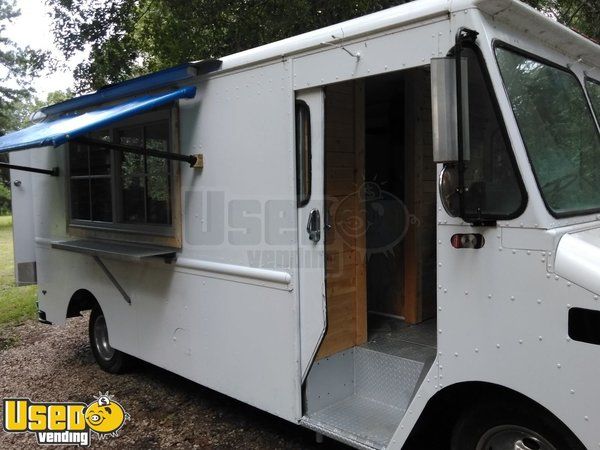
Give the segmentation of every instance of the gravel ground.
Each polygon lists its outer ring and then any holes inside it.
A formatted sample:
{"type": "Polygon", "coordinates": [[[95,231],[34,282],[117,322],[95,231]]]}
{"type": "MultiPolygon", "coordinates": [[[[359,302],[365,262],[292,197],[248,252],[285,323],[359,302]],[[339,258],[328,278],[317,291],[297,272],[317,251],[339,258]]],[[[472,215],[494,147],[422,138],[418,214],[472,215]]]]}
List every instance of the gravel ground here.
{"type": "MultiPolygon", "coordinates": [[[[313,433],[151,365],[141,363],[128,374],[116,376],[102,372],[95,363],[87,341],[87,314],[84,318],[70,319],[65,327],[49,326],[30,321],[20,326],[0,331],[0,398],[25,397],[37,401],[76,401],[90,403],[99,392],[109,391],[125,408],[132,418],[122,430],[119,437],[107,439],[101,442],[92,438],[93,448],[233,448],[256,449],[348,449],[328,439],[323,445],[315,444],[313,433]]],[[[36,446],[35,435],[0,432],[0,449],[18,449],[36,446]]]]}

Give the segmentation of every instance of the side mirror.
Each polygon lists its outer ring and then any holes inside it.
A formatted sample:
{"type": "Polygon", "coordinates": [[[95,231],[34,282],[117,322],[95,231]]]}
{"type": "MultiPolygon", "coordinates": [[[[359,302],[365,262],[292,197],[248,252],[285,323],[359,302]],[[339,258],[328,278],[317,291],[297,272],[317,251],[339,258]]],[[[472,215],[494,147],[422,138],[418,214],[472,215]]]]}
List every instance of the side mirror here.
{"type": "Polygon", "coordinates": [[[433,141],[433,158],[435,163],[446,163],[459,162],[459,126],[462,126],[463,160],[468,160],[469,138],[468,77],[468,63],[466,58],[461,59],[461,86],[459,90],[456,63],[456,58],[432,58],[431,63],[431,84],[433,141]],[[459,103],[459,94],[462,101],[459,103]]]}
{"type": "Polygon", "coordinates": [[[452,217],[458,217],[460,214],[460,195],[459,178],[457,164],[445,164],[439,176],[439,189],[441,202],[446,212],[452,217]]]}

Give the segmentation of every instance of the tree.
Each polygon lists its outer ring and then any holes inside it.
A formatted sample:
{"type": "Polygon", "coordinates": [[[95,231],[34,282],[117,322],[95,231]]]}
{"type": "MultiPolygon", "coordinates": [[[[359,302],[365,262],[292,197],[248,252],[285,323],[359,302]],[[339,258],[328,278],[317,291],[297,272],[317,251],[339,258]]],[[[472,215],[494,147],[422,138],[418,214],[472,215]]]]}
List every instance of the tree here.
{"type": "Polygon", "coordinates": [[[52,62],[48,52],[39,51],[28,47],[20,47],[5,36],[6,26],[8,22],[19,16],[20,12],[16,9],[14,0],[0,0],[0,136],[15,128],[14,111],[19,109],[19,105],[31,98],[33,91],[31,84],[32,79],[52,62]]]}
{"type": "MultiPolygon", "coordinates": [[[[154,71],[187,61],[222,56],[400,4],[408,0],[190,0],[184,1],[166,0],[46,0],[52,9],[55,40],[67,59],[76,52],[90,48],[89,59],[78,66],[75,73],[77,92],[88,91],[150,71],[154,71]]],[[[523,0],[564,24],[573,27],[592,38],[600,39],[600,3],[596,0],[523,0]]],[[[34,69],[43,65],[43,58],[26,49],[13,56],[28,64],[20,65],[21,69],[34,69]]],[[[0,21],[15,17],[14,0],[0,0],[0,21]]]]}
{"type": "Polygon", "coordinates": [[[46,0],[52,7],[54,33],[58,44],[66,57],[89,46],[91,50],[89,59],[78,66],[75,75],[77,92],[81,92],[99,88],[103,85],[185,62],[226,55],[399,4],[406,0],[188,0],[184,2],[171,0],[110,0],[103,2],[92,0],[46,0]]]}
{"type": "MultiPolygon", "coordinates": [[[[108,0],[101,2],[94,0],[45,0],[52,6],[55,40],[67,57],[90,46],[90,58],[78,66],[75,75],[77,92],[96,89],[104,85],[188,61],[222,56],[400,4],[408,0],[186,0],[108,0]]],[[[596,0],[524,0],[545,13],[593,38],[600,39],[600,3],[596,0]]]]}
{"type": "Polygon", "coordinates": [[[561,23],[572,28],[596,41],[600,41],[600,2],[597,0],[524,0],[529,4],[551,17],[555,18],[561,23]]]}
{"type": "Polygon", "coordinates": [[[147,8],[152,5],[153,0],[108,0],[101,2],[94,0],[45,0],[52,7],[53,29],[56,43],[67,59],[77,52],[83,51],[89,48],[90,52],[89,59],[79,64],[74,73],[76,91],[80,93],[94,89],[138,75],[142,66],[138,62],[141,50],[135,41],[135,32],[139,19],[147,8]]]}
{"type": "MultiPolygon", "coordinates": [[[[5,36],[7,22],[11,21],[21,14],[16,8],[14,0],[0,0],[0,136],[19,128],[27,121],[28,114],[35,102],[33,95],[34,91],[31,85],[31,80],[46,67],[52,64],[52,60],[47,52],[35,50],[29,47],[20,47],[14,42],[5,36]]],[[[7,170],[0,170],[0,214],[5,213],[10,206],[10,192],[7,186],[9,178],[7,170]]],[[[0,154],[0,162],[6,162],[6,155],[0,154]]]]}
{"type": "MultiPolygon", "coordinates": [[[[72,91],[68,90],[66,91],[55,91],[48,94],[45,100],[41,100],[29,93],[17,98],[9,104],[6,110],[6,117],[4,121],[5,129],[9,131],[17,130],[30,125],[32,115],[37,111],[46,106],[59,103],[73,97],[72,91]]],[[[4,169],[0,169],[0,215],[7,214],[10,210],[11,206],[10,199],[10,179],[8,170],[4,169]]],[[[6,154],[0,154],[0,162],[7,162],[8,159],[6,154]]]]}

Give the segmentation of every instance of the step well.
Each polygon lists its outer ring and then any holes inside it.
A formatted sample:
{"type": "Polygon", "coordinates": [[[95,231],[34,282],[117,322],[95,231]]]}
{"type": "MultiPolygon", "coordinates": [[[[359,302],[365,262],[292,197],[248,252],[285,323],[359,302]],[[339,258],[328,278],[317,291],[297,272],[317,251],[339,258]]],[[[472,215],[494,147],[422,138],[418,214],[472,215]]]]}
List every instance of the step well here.
{"type": "Polygon", "coordinates": [[[435,358],[435,347],[414,340],[406,341],[397,339],[397,335],[376,335],[364,346],[353,348],[316,362],[312,367],[306,382],[305,395],[305,415],[302,421],[303,425],[320,433],[334,438],[357,448],[369,448],[382,449],[386,447],[400,423],[415,393],[435,358]]]}

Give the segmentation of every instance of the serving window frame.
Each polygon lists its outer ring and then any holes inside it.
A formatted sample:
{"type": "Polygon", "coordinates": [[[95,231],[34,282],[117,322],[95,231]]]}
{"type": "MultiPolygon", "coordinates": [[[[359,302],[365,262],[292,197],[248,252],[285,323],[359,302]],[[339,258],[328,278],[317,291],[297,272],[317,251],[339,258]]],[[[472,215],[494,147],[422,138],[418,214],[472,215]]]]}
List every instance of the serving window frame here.
{"type": "MultiPolygon", "coordinates": [[[[111,157],[111,180],[112,222],[102,222],[87,220],[73,219],[71,208],[70,146],[78,144],[77,140],[65,144],[64,154],[67,234],[71,237],[89,239],[104,239],[145,244],[151,244],[174,248],[181,248],[182,243],[181,172],[180,164],[176,161],[170,161],[170,204],[171,216],[170,225],[139,223],[126,223],[120,220],[121,185],[119,174],[120,152],[114,149],[110,149],[111,157]]],[[[171,106],[135,116],[100,129],[109,131],[112,144],[116,143],[117,131],[124,128],[142,126],[164,120],[168,121],[169,135],[169,155],[181,155],[179,133],[179,110],[176,104],[171,106]]]]}

